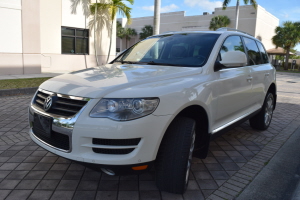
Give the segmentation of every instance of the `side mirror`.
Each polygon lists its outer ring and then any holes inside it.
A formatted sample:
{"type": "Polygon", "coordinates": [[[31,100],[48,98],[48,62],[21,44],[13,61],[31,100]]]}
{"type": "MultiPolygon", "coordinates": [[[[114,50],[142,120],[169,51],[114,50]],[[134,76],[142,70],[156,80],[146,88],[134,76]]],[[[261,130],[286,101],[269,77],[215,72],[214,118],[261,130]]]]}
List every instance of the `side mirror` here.
{"type": "Polygon", "coordinates": [[[222,61],[219,62],[226,67],[237,67],[246,66],[247,64],[247,58],[245,53],[240,51],[231,51],[224,53],[222,57],[222,61]]]}

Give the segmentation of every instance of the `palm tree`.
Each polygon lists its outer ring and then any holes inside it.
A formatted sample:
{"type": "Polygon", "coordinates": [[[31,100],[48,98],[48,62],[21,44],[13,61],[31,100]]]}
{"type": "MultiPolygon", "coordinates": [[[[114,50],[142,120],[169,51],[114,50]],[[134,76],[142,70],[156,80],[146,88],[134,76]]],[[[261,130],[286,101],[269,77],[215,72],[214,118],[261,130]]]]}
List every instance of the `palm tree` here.
{"type": "Polygon", "coordinates": [[[153,35],[153,27],[150,25],[146,25],[142,28],[142,32],[140,34],[139,32],[140,40],[142,40],[152,35],[153,35]]]}
{"type": "Polygon", "coordinates": [[[125,38],[126,40],[126,50],[127,48],[127,44],[128,42],[131,38],[131,36],[136,36],[137,34],[136,30],[131,28],[123,28],[120,22],[117,21],[117,37],[119,37],[121,39],[125,38]]]}
{"type": "Polygon", "coordinates": [[[119,21],[117,21],[117,25],[116,32],[117,37],[120,37],[118,38],[123,39],[124,35],[123,36],[124,29],[119,21]]]}
{"type": "Polygon", "coordinates": [[[90,8],[93,15],[98,8],[102,9],[104,8],[108,9],[110,17],[111,22],[110,29],[110,42],[108,54],[107,61],[108,62],[110,56],[112,40],[112,36],[113,24],[117,14],[118,13],[121,15],[126,17],[129,22],[130,22],[131,14],[130,16],[131,10],[131,8],[127,6],[125,2],[129,2],[132,6],[134,2],[134,0],[110,0],[109,2],[103,1],[100,3],[96,3],[92,4],[90,8]]]}
{"type": "Polygon", "coordinates": [[[120,38],[120,51],[122,51],[123,50],[122,45],[122,39],[125,37],[124,32],[124,28],[123,28],[121,23],[118,21],[117,20],[117,24],[116,33],[117,37],[120,38]]]}
{"type": "Polygon", "coordinates": [[[124,28],[123,31],[122,37],[126,39],[126,49],[128,48],[127,45],[128,42],[131,38],[131,36],[136,36],[137,34],[136,30],[131,28],[124,28]]]}
{"type": "Polygon", "coordinates": [[[299,25],[298,23],[294,23],[290,21],[287,21],[283,23],[283,27],[278,26],[275,30],[276,35],[272,37],[272,42],[276,45],[276,49],[277,47],[281,47],[285,49],[286,50],[286,54],[285,61],[284,70],[288,70],[288,62],[289,58],[290,50],[297,45],[300,41],[300,36],[299,25]]]}
{"type": "MultiPolygon", "coordinates": [[[[108,26],[107,21],[108,21],[107,8],[108,10],[107,6],[102,5],[102,6],[97,7],[97,9],[94,8],[92,11],[91,7],[91,0],[70,0],[71,2],[71,12],[72,14],[76,14],[77,12],[77,8],[81,3],[82,10],[86,18],[90,16],[91,14],[95,16],[94,17],[90,19],[89,24],[88,22],[90,30],[94,29],[94,45],[95,57],[97,65],[98,67],[99,63],[97,53],[97,41],[96,32],[104,27],[104,25],[108,26]]],[[[98,0],[96,0],[96,5],[97,3],[98,5],[98,0]]],[[[103,1],[104,0],[100,0],[99,1],[103,1]]]]}
{"type": "MultiPolygon", "coordinates": [[[[236,20],[235,29],[238,29],[238,24],[239,8],[239,0],[237,0],[236,7],[236,20]]],[[[224,0],[223,3],[223,9],[224,11],[227,7],[231,0],[224,0]]],[[[257,4],[256,0],[250,0],[250,4],[253,5],[254,8],[257,9],[257,4]]],[[[243,0],[245,4],[248,4],[249,0],[243,0]]]]}
{"type": "Polygon", "coordinates": [[[214,17],[211,20],[209,28],[210,30],[214,30],[214,31],[218,29],[219,28],[223,27],[227,27],[230,23],[230,19],[226,16],[219,15],[214,17]]]}

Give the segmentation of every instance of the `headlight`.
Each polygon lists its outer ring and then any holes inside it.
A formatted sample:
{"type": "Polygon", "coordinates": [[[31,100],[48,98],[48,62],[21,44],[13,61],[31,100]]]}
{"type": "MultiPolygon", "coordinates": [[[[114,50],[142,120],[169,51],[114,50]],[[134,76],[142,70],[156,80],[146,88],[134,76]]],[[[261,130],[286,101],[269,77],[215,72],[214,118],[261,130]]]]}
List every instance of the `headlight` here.
{"type": "Polygon", "coordinates": [[[90,117],[97,118],[108,118],[119,121],[126,121],[136,119],[150,114],[154,112],[157,107],[159,103],[159,99],[157,98],[126,98],[122,99],[112,98],[110,99],[104,99],[100,100],[92,110],[90,113],[90,117]]]}

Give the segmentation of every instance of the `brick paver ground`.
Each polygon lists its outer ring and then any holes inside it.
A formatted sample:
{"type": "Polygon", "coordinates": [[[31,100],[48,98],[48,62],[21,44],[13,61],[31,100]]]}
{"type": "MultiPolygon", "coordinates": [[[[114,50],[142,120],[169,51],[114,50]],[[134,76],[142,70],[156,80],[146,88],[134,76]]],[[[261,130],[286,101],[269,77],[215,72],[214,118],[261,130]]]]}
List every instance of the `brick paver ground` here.
{"type": "Polygon", "coordinates": [[[185,199],[232,199],[242,191],[253,178],[257,175],[300,124],[300,76],[285,75],[278,75],[278,96],[277,105],[271,125],[267,131],[257,131],[252,129],[247,122],[211,142],[209,156],[204,160],[193,158],[192,171],[187,192],[183,195],[177,195],[158,191],[154,181],[154,171],[142,175],[126,176],[109,176],[105,174],[93,171],[82,166],[48,152],[41,148],[31,141],[28,135],[28,126],[27,111],[31,96],[27,96],[0,98],[0,199],[126,199],[130,200],[139,199],[162,199],[166,200],[185,199]]]}

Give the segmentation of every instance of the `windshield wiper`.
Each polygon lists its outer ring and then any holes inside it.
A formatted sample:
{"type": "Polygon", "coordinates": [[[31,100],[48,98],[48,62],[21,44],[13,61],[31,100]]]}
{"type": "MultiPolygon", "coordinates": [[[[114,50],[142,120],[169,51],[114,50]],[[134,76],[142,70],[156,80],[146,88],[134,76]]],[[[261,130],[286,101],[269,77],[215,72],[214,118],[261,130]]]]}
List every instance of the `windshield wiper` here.
{"type": "Polygon", "coordinates": [[[124,63],[129,64],[136,64],[138,62],[128,61],[119,61],[123,64],[126,64],[124,63]]]}
{"type": "Polygon", "coordinates": [[[172,66],[179,66],[175,64],[165,63],[159,63],[152,61],[145,63],[151,65],[159,65],[172,66]]]}

